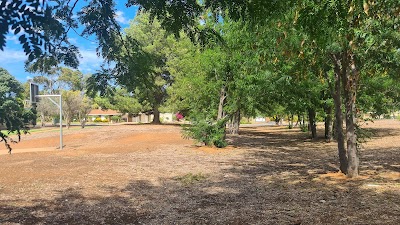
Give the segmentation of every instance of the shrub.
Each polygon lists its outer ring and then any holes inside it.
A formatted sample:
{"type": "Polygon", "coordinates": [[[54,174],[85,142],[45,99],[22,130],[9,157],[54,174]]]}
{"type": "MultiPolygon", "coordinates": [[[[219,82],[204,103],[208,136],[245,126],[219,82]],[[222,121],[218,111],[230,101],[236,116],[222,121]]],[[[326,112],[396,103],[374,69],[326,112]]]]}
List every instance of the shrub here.
{"type": "Polygon", "coordinates": [[[251,124],[251,122],[249,118],[243,118],[245,117],[241,118],[240,123],[241,124],[251,124]]]}
{"type": "Polygon", "coordinates": [[[300,128],[302,132],[308,132],[309,129],[308,124],[304,123],[305,124],[300,124],[300,128]]]}
{"type": "Polygon", "coordinates": [[[115,115],[111,117],[111,120],[115,122],[117,122],[121,120],[121,116],[117,115],[115,115]]]}
{"type": "Polygon", "coordinates": [[[92,122],[109,122],[109,120],[107,119],[102,119],[99,117],[98,117],[92,122]]]}
{"type": "Polygon", "coordinates": [[[201,120],[192,123],[194,124],[188,126],[184,126],[183,133],[184,138],[194,138],[197,142],[202,143],[209,146],[215,146],[219,148],[227,147],[227,144],[225,138],[225,120],[221,120],[216,122],[210,121],[201,120]]]}
{"type": "Polygon", "coordinates": [[[184,117],[181,113],[177,112],[179,113],[177,113],[174,115],[174,119],[176,119],[178,121],[182,120],[184,117]]]}

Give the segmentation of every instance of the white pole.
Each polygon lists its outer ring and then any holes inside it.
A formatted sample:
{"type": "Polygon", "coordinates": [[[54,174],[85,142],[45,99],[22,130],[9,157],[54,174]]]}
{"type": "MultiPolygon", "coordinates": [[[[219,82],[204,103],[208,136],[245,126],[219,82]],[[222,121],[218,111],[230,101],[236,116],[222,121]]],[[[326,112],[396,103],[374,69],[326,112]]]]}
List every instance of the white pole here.
{"type": "Polygon", "coordinates": [[[59,103],[60,111],[60,121],[59,119],[60,125],[60,150],[64,149],[63,148],[63,132],[62,128],[63,130],[62,119],[62,97],[60,93],[60,105],[59,103]]]}
{"type": "Polygon", "coordinates": [[[57,106],[59,107],[60,111],[60,116],[59,120],[60,126],[60,150],[64,149],[63,148],[63,135],[62,114],[62,96],[61,94],[59,95],[37,95],[34,97],[49,97],[47,98],[57,106]],[[59,97],[59,104],[58,104],[50,97],[59,97]]]}

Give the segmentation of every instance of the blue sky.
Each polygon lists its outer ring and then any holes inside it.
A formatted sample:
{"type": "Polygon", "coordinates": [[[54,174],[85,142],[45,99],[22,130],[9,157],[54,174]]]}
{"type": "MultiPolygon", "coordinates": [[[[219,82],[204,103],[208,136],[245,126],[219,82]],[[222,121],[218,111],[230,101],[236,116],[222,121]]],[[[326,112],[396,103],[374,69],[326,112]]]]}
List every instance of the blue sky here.
{"type": "MultiPolygon", "coordinates": [[[[25,71],[24,67],[24,63],[27,57],[18,41],[18,37],[11,33],[6,36],[7,41],[5,50],[0,52],[0,67],[4,68],[21,82],[25,82],[37,74],[32,74],[25,71]]],[[[99,69],[102,62],[101,58],[97,57],[96,52],[97,43],[94,37],[89,37],[88,40],[79,36],[75,32],[71,31],[69,33],[70,42],[79,48],[82,58],[80,58],[80,65],[78,69],[84,74],[93,73],[98,69],[99,69]]],[[[137,7],[126,8],[125,5],[126,1],[116,1],[117,14],[116,19],[123,29],[129,26],[129,21],[133,19],[137,11],[137,7]]],[[[80,3],[86,4],[86,1],[80,1],[80,3]]],[[[79,3],[77,7],[79,9],[79,3]]]]}

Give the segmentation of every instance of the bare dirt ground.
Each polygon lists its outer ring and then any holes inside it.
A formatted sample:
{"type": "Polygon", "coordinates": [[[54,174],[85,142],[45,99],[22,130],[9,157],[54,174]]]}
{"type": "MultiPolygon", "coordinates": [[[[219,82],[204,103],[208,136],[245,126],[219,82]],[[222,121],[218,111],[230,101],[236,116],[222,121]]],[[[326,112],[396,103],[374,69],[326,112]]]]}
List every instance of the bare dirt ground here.
{"type": "MultiPolygon", "coordinates": [[[[367,126],[374,134],[373,138],[363,145],[361,156],[361,176],[356,179],[348,179],[338,172],[338,158],[335,144],[309,140],[306,133],[302,133],[297,129],[290,130],[284,127],[242,127],[240,136],[229,136],[230,146],[222,150],[194,146],[192,141],[181,139],[180,126],[130,125],[88,127],[84,129],[73,128],[64,132],[65,150],[56,150],[59,141],[58,130],[54,128],[24,136],[21,143],[13,145],[13,155],[0,154],[0,224],[7,224],[394,224],[400,224],[400,120],[375,121],[367,126]]],[[[0,152],[7,152],[1,144],[0,152]]]]}

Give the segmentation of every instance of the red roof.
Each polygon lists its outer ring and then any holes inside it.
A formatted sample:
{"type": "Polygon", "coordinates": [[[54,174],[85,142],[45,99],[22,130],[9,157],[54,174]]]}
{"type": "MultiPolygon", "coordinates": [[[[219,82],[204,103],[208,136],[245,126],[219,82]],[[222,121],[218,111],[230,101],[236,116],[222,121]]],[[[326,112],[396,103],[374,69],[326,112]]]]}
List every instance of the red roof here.
{"type": "Polygon", "coordinates": [[[107,109],[109,110],[96,109],[92,109],[88,115],[90,116],[101,115],[106,115],[110,116],[115,115],[121,115],[123,114],[115,110],[107,109]]]}

